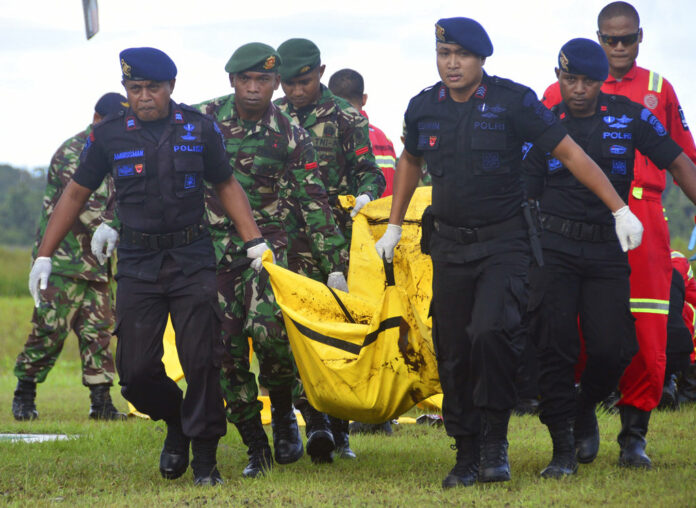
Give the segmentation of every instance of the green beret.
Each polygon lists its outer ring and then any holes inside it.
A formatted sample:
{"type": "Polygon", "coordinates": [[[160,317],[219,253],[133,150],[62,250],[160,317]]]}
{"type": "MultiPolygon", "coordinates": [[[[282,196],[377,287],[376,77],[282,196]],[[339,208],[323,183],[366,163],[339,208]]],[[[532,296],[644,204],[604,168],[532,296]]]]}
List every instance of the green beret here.
{"type": "Polygon", "coordinates": [[[231,74],[245,71],[264,72],[277,72],[281,62],[278,52],[272,46],[257,42],[246,44],[240,47],[232,54],[225,67],[226,72],[231,74]]]}
{"type": "Polygon", "coordinates": [[[313,42],[307,39],[297,38],[286,40],[277,48],[282,61],[280,68],[280,74],[281,80],[287,80],[306,73],[320,65],[320,50],[313,42]]]}

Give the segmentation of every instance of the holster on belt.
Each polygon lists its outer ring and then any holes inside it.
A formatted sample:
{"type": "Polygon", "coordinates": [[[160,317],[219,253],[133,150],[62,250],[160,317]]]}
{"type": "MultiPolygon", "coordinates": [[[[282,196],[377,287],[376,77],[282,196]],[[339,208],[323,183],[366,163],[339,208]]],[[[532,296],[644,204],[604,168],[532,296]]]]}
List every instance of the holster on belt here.
{"type": "Polygon", "coordinates": [[[526,201],[522,203],[522,210],[525,221],[528,227],[528,234],[533,257],[538,266],[540,267],[544,266],[542,245],[540,239],[540,223],[538,202],[534,201],[526,201]]]}
{"type": "Polygon", "coordinates": [[[420,245],[422,254],[430,255],[430,244],[433,230],[434,226],[434,216],[432,213],[432,207],[428,206],[424,211],[422,216],[421,223],[421,236],[420,245]]]}

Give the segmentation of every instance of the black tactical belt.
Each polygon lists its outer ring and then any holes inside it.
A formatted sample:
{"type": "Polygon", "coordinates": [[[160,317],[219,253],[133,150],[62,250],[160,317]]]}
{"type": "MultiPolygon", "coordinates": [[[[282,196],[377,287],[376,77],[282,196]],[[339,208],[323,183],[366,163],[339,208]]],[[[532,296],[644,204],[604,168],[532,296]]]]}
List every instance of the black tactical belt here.
{"type": "Polygon", "coordinates": [[[540,213],[541,221],[544,230],[559,234],[567,238],[579,241],[584,241],[596,243],[611,241],[617,239],[614,226],[588,223],[566,219],[553,215],[540,213]]]}
{"type": "Polygon", "coordinates": [[[440,236],[456,241],[465,245],[495,239],[503,234],[517,231],[522,232],[526,231],[527,225],[521,214],[499,223],[473,228],[451,226],[438,219],[434,219],[433,226],[440,236]]]}
{"type": "Polygon", "coordinates": [[[130,245],[146,248],[152,250],[159,250],[179,247],[190,244],[198,238],[207,233],[207,228],[199,224],[195,224],[176,232],[161,234],[153,234],[143,233],[122,225],[120,237],[120,242],[130,245]]]}

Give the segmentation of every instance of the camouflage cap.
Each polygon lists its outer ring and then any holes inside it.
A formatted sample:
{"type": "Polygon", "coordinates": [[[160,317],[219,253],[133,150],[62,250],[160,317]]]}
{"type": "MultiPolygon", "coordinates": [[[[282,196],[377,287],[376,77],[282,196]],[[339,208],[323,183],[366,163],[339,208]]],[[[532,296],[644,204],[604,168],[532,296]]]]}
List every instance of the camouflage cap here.
{"type": "Polygon", "coordinates": [[[321,61],[319,48],[311,41],[307,39],[298,38],[294,38],[286,41],[277,48],[282,61],[280,68],[280,76],[282,80],[290,79],[308,72],[320,65],[321,61]]]}
{"type": "Polygon", "coordinates": [[[277,72],[281,62],[278,52],[272,47],[266,44],[258,42],[252,42],[244,45],[238,48],[232,55],[225,66],[225,71],[231,74],[245,71],[264,72],[277,72]]]}

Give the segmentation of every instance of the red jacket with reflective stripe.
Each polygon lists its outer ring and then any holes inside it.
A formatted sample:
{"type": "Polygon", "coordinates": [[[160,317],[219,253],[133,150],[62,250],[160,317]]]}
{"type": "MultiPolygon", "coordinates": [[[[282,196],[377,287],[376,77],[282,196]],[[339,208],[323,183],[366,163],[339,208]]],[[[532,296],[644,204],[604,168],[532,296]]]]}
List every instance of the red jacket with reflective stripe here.
{"type": "MultiPolygon", "coordinates": [[[[384,193],[379,197],[384,197],[392,195],[393,189],[393,182],[396,166],[396,156],[394,147],[392,143],[387,137],[383,131],[370,123],[369,126],[369,137],[371,142],[376,163],[381,169],[384,175],[386,182],[386,187],[384,193]]],[[[362,115],[369,119],[368,114],[364,111],[359,111],[362,115]]]]}
{"type": "MultiPolygon", "coordinates": [[[[673,139],[684,151],[689,158],[696,163],[696,148],[692,134],[689,130],[682,110],[675,92],[671,84],[659,74],[640,67],[635,64],[619,82],[610,75],[602,87],[602,91],[608,94],[623,95],[649,109],[660,121],[673,139]]],[[[633,187],[642,187],[661,193],[665,187],[665,173],[661,171],[646,157],[636,151],[633,187]]],[[[560,88],[557,81],[547,88],[542,99],[543,104],[550,108],[561,101],[560,88]]]]}

